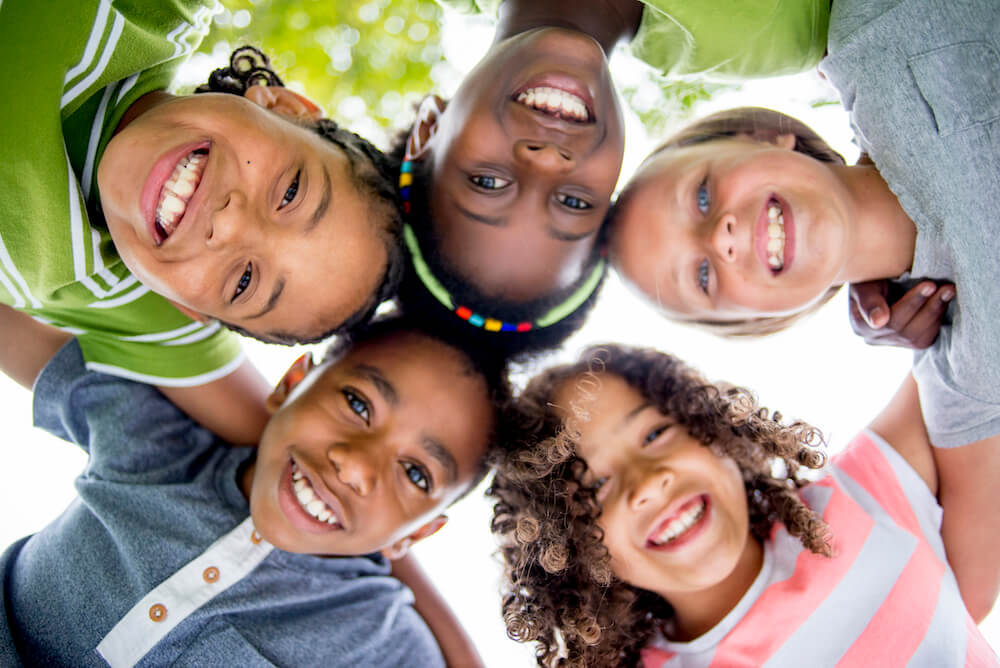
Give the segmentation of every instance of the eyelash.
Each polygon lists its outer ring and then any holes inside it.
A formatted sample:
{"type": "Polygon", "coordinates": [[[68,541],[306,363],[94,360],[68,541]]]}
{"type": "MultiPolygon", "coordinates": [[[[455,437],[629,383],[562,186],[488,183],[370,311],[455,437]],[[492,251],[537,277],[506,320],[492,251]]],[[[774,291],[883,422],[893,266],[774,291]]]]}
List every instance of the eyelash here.
{"type": "Polygon", "coordinates": [[[426,469],[421,465],[409,462],[403,462],[402,465],[407,479],[416,487],[426,494],[429,494],[433,489],[433,483],[430,475],[426,469]],[[414,473],[419,474],[420,483],[414,477],[414,473]]]}
{"type": "Polygon", "coordinates": [[[709,264],[707,259],[703,259],[698,265],[697,274],[697,283],[702,292],[708,295],[709,293],[708,285],[709,281],[709,264]]]}
{"type": "Polygon", "coordinates": [[[345,399],[350,410],[364,421],[366,425],[370,425],[370,419],[371,411],[368,402],[349,389],[345,389],[341,391],[345,399]]]}
{"type": "Polygon", "coordinates": [[[298,193],[301,171],[300,169],[296,174],[293,180],[287,189],[278,208],[280,210],[284,208],[293,202],[298,193]]]}
{"type": "Polygon", "coordinates": [[[707,176],[699,185],[696,192],[696,205],[699,211],[704,214],[707,213],[710,207],[710,198],[708,193],[707,180],[707,176]]]}
{"type": "Polygon", "coordinates": [[[251,263],[248,263],[245,268],[236,286],[231,302],[233,302],[249,287],[253,274],[253,269],[251,263]]]}
{"type": "Polygon", "coordinates": [[[587,210],[593,208],[591,204],[581,198],[572,195],[558,194],[557,199],[561,204],[571,209],[578,210],[587,210]]]}
{"type": "Polygon", "coordinates": [[[511,180],[492,175],[473,175],[468,178],[476,187],[484,190],[495,191],[501,190],[507,187],[511,184],[511,180]]]}
{"type": "Polygon", "coordinates": [[[664,424],[653,429],[647,433],[640,447],[645,447],[653,442],[673,426],[673,422],[668,424],[664,424]]]}

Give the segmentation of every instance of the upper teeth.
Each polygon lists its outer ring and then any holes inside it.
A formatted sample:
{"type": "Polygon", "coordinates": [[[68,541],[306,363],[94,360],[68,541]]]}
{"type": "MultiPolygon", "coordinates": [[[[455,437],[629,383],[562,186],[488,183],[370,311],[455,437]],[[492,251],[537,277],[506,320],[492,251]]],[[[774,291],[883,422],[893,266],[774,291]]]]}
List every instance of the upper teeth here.
{"type": "Polygon", "coordinates": [[[207,152],[201,149],[189,154],[178,163],[162,188],[155,213],[155,223],[164,239],[173,232],[184,213],[189,200],[199,184],[207,159],[207,152]]]}
{"type": "Polygon", "coordinates": [[[316,494],[311,485],[294,463],[292,477],[295,494],[301,506],[312,516],[319,520],[335,526],[340,526],[334,513],[316,494]]]}
{"type": "Polygon", "coordinates": [[[542,86],[524,90],[516,96],[516,102],[555,116],[578,122],[586,122],[590,119],[585,102],[580,97],[560,89],[542,86]]]}
{"type": "Polygon", "coordinates": [[[768,217],[767,234],[767,251],[768,263],[772,270],[779,271],[784,267],[784,255],[785,239],[783,213],[780,205],[776,200],[772,200],[768,207],[767,213],[768,217]]]}
{"type": "Polygon", "coordinates": [[[660,533],[649,540],[656,545],[662,545],[676,539],[679,536],[691,528],[702,516],[705,510],[705,504],[703,499],[698,499],[698,501],[678,516],[669,522],[660,533]]]}

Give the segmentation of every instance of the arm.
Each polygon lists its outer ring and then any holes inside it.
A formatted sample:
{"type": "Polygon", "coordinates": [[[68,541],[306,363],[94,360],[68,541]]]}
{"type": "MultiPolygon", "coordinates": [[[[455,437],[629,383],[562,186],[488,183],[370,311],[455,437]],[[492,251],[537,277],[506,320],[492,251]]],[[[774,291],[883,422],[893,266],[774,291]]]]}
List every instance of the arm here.
{"type": "Polygon", "coordinates": [[[235,444],[256,444],[269,418],[264,402],[271,389],[267,382],[248,359],[227,376],[203,385],[191,387],[158,387],[167,398],[197,422],[225,440],[235,444]]]}
{"type": "Polygon", "coordinates": [[[430,628],[437,641],[448,666],[452,668],[476,668],[484,665],[472,641],[453,612],[423,571],[412,554],[408,553],[404,556],[392,561],[392,575],[412,589],[415,599],[415,608],[430,628]]]}
{"type": "Polygon", "coordinates": [[[31,390],[38,375],[55,353],[71,338],[70,334],[51,326],[38,322],[26,313],[14,309],[6,305],[0,304],[0,369],[8,376],[26,388],[31,390]]]}
{"type": "Polygon", "coordinates": [[[978,623],[988,614],[1000,592],[1000,513],[994,512],[996,501],[994,491],[996,482],[1000,479],[1000,435],[957,448],[933,448],[923,422],[916,382],[909,375],[902,388],[869,427],[892,445],[925,481],[932,492],[936,495],[943,510],[941,533],[949,562],[957,580],[960,592],[972,618],[978,623]]]}

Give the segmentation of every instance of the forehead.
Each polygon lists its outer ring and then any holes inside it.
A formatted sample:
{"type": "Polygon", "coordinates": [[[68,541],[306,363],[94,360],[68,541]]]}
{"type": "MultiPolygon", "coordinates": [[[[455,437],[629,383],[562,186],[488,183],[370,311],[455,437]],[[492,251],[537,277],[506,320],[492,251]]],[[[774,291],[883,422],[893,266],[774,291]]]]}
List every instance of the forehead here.
{"type": "Polygon", "coordinates": [[[587,372],[572,376],[561,382],[552,396],[552,404],[562,417],[581,434],[580,452],[581,456],[604,438],[613,436],[628,424],[628,418],[649,403],[641,393],[616,374],[587,372]]]}

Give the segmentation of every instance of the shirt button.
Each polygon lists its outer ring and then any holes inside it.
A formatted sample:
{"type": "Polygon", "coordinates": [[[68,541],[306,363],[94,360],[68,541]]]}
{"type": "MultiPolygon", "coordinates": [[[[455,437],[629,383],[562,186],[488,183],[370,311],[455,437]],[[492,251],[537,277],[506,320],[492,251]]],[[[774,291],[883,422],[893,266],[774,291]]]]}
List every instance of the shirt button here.
{"type": "Polygon", "coordinates": [[[258,544],[262,541],[262,537],[257,530],[254,530],[251,535],[251,540],[254,544],[258,544]]]}
{"type": "Polygon", "coordinates": [[[203,572],[203,577],[204,581],[208,583],[212,583],[216,582],[219,578],[220,573],[218,568],[213,566],[206,568],[203,572]]]}
{"type": "Polygon", "coordinates": [[[155,622],[160,622],[166,619],[167,614],[167,610],[164,605],[157,603],[150,607],[149,614],[150,619],[155,622]]]}

